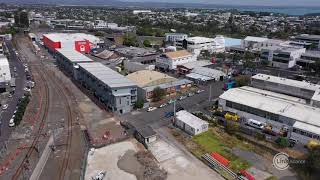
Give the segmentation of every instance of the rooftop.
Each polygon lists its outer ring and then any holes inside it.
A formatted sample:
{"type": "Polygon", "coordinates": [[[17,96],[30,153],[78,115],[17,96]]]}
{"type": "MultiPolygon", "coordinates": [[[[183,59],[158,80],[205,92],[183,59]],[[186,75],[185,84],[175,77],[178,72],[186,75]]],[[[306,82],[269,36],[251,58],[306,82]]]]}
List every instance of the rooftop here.
{"type": "Polygon", "coordinates": [[[197,43],[205,43],[214,41],[214,39],[212,38],[202,37],[196,36],[198,37],[190,37],[186,39],[187,41],[197,43]]]}
{"type": "Polygon", "coordinates": [[[306,52],[301,55],[304,56],[313,57],[320,58],[320,51],[306,51],[306,52]]]}
{"type": "Polygon", "coordinates": [[[293,125],[294,128],[297,128],[305,131],[314,133],[315,134],[319,134],[320,132],[320,127],[318,127],[308,124],[302,122],[296,121],[293,125]]]}
{"type": "Polygon", "coordinates": [[[75,63],[84,62],[90,62],[94,61],[81,53],[73,49],[67,48],[62,48],[60,49],[56,49],[57,51],[58,52],[70,61],[75,63]]]}
{"type": "Polygon", "coordinates": [[[306,39],[320,40],[320,35],[312,35],[306,34],[303,34],[296,36],[296,38],[301,39],[308,38],[306,39]]]}
{"type": "Polygon", "coordinates": [[[155,51],[144,48],[134,47],[122,47],[120,48],[116,48],[115,51],[116,52],[121,54],[125,56],[140,57],[144,56],[153,55],[155,54],[155,51]]]}
{"type": "Polygon", "coordinates": [[[204,124],[208,124],[209,123],[205,121],[190,113],[184,110],[182,110],[176,113],[176,115],[177,117],[175,118],[179,119],[179,120],[184,122],[184,123],[189,125],[194,128],[198,128],[200,129],[204,124]]]}
{"type": "Polygon", "coordinates": [[[136,130],[140,133],[138,134],[140,134],[145,138],[152,137],[150,136],[155,136],[156,134],[156,132],[149,126],[144,127],[136,130]]]}
{"type": "Polygon", "coordinates": [[[175,59],[189,56],[191,56],[193,55],[186,50],[181,50],[179,51],[169,52],[165,53],[166,56],[171,59],[175,59]]]}
{"type": "Polygon", "coordinates": [[[269,40],[268,38],[258,37],[251,36],[247,36],[244,40],[247,41],[262,42],[269,40]]]}
{"type": "Polygon", "coordinates": [[[122,75],[113,70],[106,66],[98,62],[92,62],[88,63],[79,63],[78,66],[84,69],[89,73],[111,88],[126,87],[132,86],[136,86],[136,84],[132,81],[128,79],[122,75]]]}
{"type": "Polygon", "coordinates": [[[273,95],[267,94],[266,95],[265,90],[256,89],[255,91],[250,90],[240,87],[242,88],[234,88],[227,91],[220,96],[221,99],[223,99],[245,105],[250,107],[255,108],[276,114],[308,124],[320,127],[320,109],[314,107],[290,100],[287,100],[285,95],[279,94],[276,97],[274,92],[273,95]]]}
{"type": "Polygon", "coordinates": [[[95,36],[90,34],[80,33],[51,33],[49,34],[43,34],[43,36],[44,36],[55,42],[72,42],[76,41],[87,40],[91,42],[92,43],[96,43],[100,42],[100,40],[99,38],[95,36]]]}
{"type": "Polygon", "coordinates": [[[161,89],[165,89],[170,87],[174,87],[183,85],[190,84],[193,82],[187,79],[180,79],[175,81],[164,83],[157,85],[145,87],[143,89],[147,91],[148,92],[153,91],[156,87],[160,87],[161,89]]]}
{"type": "Polygon", "coordinates": [[[257,79],[266,81],[276,83],[285,85],[293,87],[298,87],[298,88],[310,90],[315,91],[320,89],[320,85],[314,84],[309,82],[303,81],[294,80],[280,77],[270,75],[262,74],[257,74],[253,76],[252,75],[252,79],[257,79]]]}
{"type": "Polygon", "coordinates": [[[182,66],[183,66],[189,69],[192,69],[196,67],[200,67],[207,66],[212,64],[211,62],[206,60],[201,60],[203,61],[195,61],[183,64],[182,66]]]}
{"type": "Polygon", "coordinates": [[[156,71],[148,70],[142,70],[130,74],[126,76],[129,79],[135,82],[139,87],[143,87],[157,85],[164,83],[173,82],[171,81],[176,81],[176,79],[172,77],[162,73],[156,71]]]}

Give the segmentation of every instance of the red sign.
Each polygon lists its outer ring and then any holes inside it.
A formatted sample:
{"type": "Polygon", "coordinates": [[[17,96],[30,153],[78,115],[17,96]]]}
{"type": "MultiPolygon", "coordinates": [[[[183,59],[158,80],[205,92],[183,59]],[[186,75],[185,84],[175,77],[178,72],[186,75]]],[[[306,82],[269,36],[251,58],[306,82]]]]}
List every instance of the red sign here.
{"type": "Polygon", "coordinates": [[[90,42],[87,40],[83,41],[75,41],[75,50],[76,50],[82,53],[89,53],[90,51],[90,42]]]}

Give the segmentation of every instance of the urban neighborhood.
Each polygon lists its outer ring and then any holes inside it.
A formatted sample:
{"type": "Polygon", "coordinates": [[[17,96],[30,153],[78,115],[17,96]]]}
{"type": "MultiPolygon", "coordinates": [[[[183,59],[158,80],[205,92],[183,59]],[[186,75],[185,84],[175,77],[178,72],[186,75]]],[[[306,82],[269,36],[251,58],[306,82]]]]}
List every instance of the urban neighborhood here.
{"type": "Polygon", "coordinates": [[[49,0],[45,3],[9,1],[0,4],[0,179],[23,180],[61,179],[100,180],[192,180],[196,179],[261,180],[282,180],[289,179],[320,180],[320,4],[314,3],[319,7],[299,15],[301,8],[288,5],[288,9],[260,7],[253,10],[249,7],[194,3],[138,1],[96,1],[89,3],[81,0],[68,2],[49,0]]]}

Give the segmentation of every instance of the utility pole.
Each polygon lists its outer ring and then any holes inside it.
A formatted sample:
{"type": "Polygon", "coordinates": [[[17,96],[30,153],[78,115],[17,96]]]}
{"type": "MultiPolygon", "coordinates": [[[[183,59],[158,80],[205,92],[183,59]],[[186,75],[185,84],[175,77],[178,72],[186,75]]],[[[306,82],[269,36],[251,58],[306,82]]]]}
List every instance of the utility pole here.
{"type": "Polygon", "coordinates": [[[173,107],[174,117],[176,114],[176,99],[173,103],[173,107]]]}
{"type": "Polygon", "coordinates": [[[209,103],[211,100],[211,85],[210,83],[209,90],[209,103]]]}

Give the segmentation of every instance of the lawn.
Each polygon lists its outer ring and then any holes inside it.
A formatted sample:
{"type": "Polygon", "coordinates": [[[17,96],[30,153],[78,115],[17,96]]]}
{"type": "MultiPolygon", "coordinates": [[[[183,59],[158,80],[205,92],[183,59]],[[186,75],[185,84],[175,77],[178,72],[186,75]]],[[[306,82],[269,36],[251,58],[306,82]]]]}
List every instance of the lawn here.
{"type": "Polygon", "coordinates": [[[216,132],[212,129],[209,129],[209,131],[203,133],[195,136],[191,139],[199,146],[196,148],[192,148],[192,152],[199,157],[205,153],[217,152],[226,158],[231,161],[229,167],[231,169],[236,172],[237,172],[242,169],[246,169],[250,167],[250,164],[246,161],[236,156],[232,153],[232,148],[235,147],[242,147],[241,143],[236,137],[230,136],[226,137],[216,132]]]}

